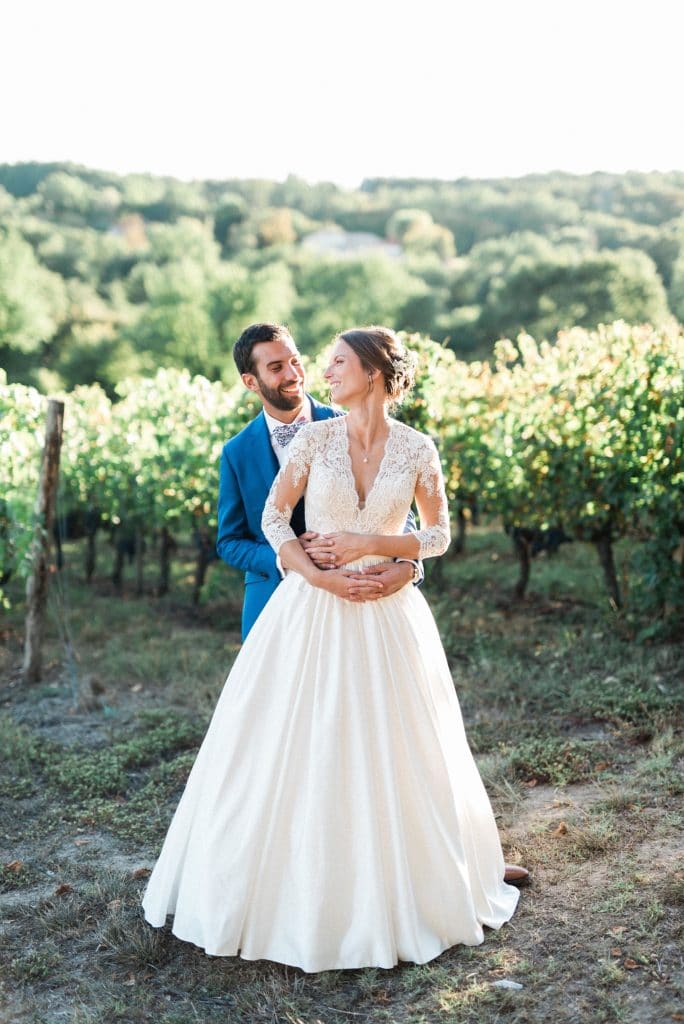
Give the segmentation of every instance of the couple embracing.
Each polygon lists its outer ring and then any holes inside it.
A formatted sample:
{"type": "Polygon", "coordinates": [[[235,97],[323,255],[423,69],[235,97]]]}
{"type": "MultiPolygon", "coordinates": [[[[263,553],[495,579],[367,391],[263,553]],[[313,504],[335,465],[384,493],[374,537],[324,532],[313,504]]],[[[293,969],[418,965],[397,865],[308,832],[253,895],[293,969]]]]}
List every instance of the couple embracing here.
{"type": "Polygon", "coordinates": [[[493,813],[467,743],[457,697],[434,619],[418,586],[423,558],[441,555],[449,544],[449,517],[438,453],[431,439],[390,417],[388,409],[412,387],[413,360],[393,331],[377,327],[349,330],[335,338],[325,375],[334,403],[349,410],[345,416],[305,395],[303,369],[290,332],[278,325],[258,324],[244,331],[233,350],[244,383],[262,399],[264,411],[223,448],[219,505],[218,554],[246,572],[242,646],[221,695],[142,901],[148,922],[160,927],[172,913],[174,934],[214,954],[273,960],[311,971],[427,962],[455,943],[482,943],[484,926],[498,928],[514,914],[519,892],[504,881],[504,863],[493,813]],[[417,530],[409,514],[414,500],[421,519],[417,530]]]}

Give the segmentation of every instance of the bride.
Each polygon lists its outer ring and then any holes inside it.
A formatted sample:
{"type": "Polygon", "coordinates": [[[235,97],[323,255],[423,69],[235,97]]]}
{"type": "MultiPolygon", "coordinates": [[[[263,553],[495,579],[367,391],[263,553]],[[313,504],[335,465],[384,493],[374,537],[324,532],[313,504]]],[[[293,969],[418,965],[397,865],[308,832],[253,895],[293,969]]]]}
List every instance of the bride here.
{"type": "Polygon", "coordinates": [[[484,926],[498,928],[513,915],[520,892],[503,881],[504,864],[494,816],[466,740],[457,697],[434,619],[420,590],[409,585],[381,601],[347,601],[354,572],[395,557],[414,559],[442,555],[449,543],[448,510],[438,454],[430,438],[388,416],[388,408],[412,386],[412,360],[392,330],[373,327],[343,332],[335,341],[326,375],[335,403],[348,408],[348,415],[304,425],[288,448],[288,460],[275,480],[263,514],[263,529],[287,573],[250,632],[227,680],[146,890],[143,905],[147,922],[158,927],[173,913],[173,933],[213,954],[277,961],[311,971],[372,966],[390,968],[400,960],[425,963],[456,943],[481,944],[484,926]],[[289,525],[291,511],[304,493],[307,529],[319,533],[323,558],[350,571],[348,576],[316,568],[289,525]],[[406,515],[415,498],[421,529],[404,534],[406,515]]]}

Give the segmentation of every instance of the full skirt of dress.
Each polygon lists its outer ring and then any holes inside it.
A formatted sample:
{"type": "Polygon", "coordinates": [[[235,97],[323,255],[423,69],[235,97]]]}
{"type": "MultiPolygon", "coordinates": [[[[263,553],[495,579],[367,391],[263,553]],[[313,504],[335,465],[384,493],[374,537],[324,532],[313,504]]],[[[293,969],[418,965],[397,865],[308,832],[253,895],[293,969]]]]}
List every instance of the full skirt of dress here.
{"type": "Polygon", "coordinates": [[[146,921],[160,927],[173,914],[173,933],[214,955],[273,960],[310,971],[373,966],[388,968],[400,961],[427,962],[455,943],[482,943],[484,926],[498,928],[514,914],[519,892],[503,882],[504,864],[494,815],[467,743],[456,693],[434,620],[421,591],[409,585],[386,599],[360,604],[341,600],[292,573],[276,590],[245,641],[225,685],[146,890],[143,903],[146,921]]]}

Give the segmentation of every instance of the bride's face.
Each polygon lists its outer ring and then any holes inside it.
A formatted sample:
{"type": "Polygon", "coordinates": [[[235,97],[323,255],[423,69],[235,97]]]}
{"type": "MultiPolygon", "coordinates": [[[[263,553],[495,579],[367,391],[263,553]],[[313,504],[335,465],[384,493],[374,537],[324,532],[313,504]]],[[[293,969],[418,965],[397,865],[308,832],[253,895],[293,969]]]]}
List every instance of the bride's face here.
{"type": "Polygon", "coordinates": [[[367,396],[369,391],[369,380],[367,372],[363,368],[360,359],[349,345],[339,338],[332,349],[329,364],[324,376],[330,387],[333,403],[341,405],[348,405],[350,401],[367,396]]]}

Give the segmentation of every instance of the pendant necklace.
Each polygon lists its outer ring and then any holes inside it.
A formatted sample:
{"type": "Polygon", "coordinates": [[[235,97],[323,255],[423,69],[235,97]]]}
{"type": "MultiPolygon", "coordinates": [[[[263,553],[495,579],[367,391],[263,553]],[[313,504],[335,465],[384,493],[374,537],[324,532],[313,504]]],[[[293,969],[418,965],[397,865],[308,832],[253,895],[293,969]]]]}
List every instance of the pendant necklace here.
{"type": "Polygon", "coordinates": [[[362,456],[362,462],[366,465],[369,461],[369,457],[370,453],[374,446],[377,440],[377,438],[372,441],[367,448],[364,447],[360,439],[356,437],[353,438],[358,445],[361,450],[362,456]]]}
{"type": "Polygon", "coordinates": [[[361,450],[362,454],[362,462],[368,464],[370,451],[373,447],[374,441],[365,449],[360,439],[355,438],[356,442],[361,450]]]}

